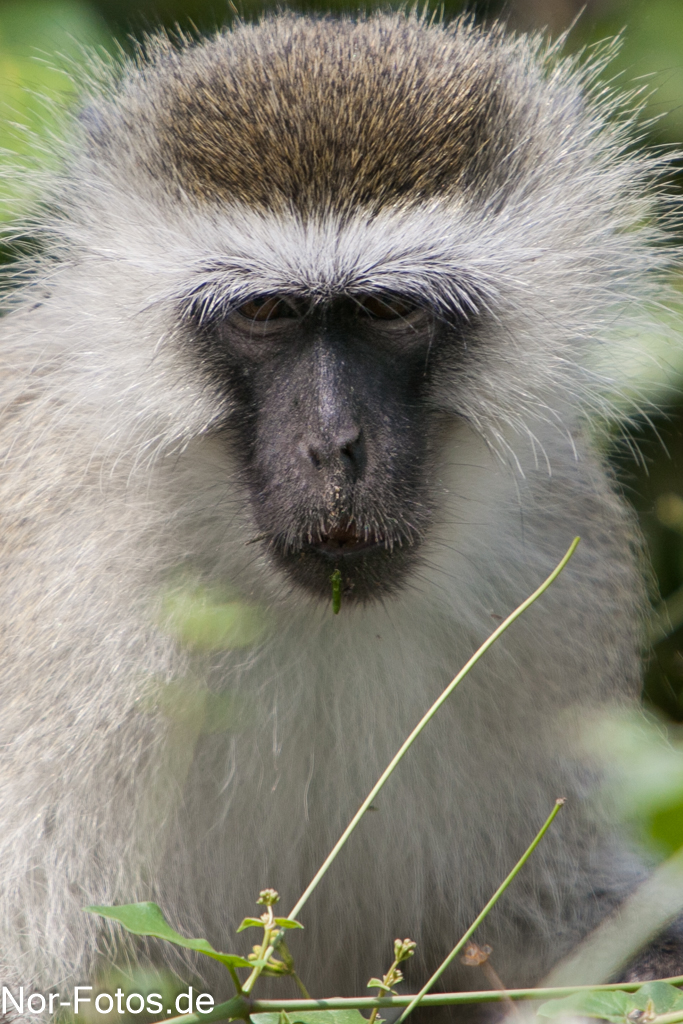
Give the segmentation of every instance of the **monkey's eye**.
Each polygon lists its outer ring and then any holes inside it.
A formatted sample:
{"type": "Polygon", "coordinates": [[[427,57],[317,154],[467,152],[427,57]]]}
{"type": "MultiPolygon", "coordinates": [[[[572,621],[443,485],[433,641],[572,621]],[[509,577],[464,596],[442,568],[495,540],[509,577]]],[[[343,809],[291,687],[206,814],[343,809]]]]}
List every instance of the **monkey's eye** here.
{"type": "Polygon", "coordinates": [[[304,312],[296,300],[277,295],[272,296],[257,296],[238,307],[237,312],[247,319],[260,322],[286,318],[298,318],[304,312]]]}
{"type": "Polygon", "coordinates": [[[388,295],[361,295],[357,299],[364,312],[371,317],[383,320],[391,320],[404,319],[416,311],[418,307],[404,298],[388,295]]]}

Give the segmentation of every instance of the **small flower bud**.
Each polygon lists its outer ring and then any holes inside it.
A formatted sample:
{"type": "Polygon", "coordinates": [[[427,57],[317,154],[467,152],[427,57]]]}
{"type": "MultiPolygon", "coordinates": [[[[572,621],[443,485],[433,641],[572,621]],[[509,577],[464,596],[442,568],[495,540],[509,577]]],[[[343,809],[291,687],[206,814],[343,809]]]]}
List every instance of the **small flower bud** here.
{"type": "Polygon", "coordinates": [[[278,902],[280,898],[278,892],[271,888],[261,890],[257,903],[258,905],[273,906],[278,902]]]}
{"type": "Polygon", "coordinates": [[[396,961],[400,962],[414,955],[417,943],[407,937],[406,939],[396,939],[394,945],[394,957],[396,961]]]}

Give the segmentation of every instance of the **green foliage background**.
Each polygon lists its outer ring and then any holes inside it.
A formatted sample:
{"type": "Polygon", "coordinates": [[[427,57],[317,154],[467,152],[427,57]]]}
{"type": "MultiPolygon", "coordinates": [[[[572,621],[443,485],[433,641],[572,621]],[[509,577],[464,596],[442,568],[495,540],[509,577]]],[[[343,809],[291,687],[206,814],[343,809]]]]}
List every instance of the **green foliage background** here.
{"type": "MultiPolygon", "coordinates": [[[[44,164],[54,160],[59,108],[74,100],[74,88],[65,69],[86,59],[84,48],[93,47],[111,53],[130,48],[132,38],[163,24],[172,29],[210,31],[230,21],[236,14],[248,20],[277,5],[253,0],[109,0],[0,0],[0,148],[15,161],[44,164]]],[[[573,50],[623,31],[622,48],[607,72],[620,85],[641,87],[646,97],[646,131],[651,144],[673,146],[683,142],[683,0],[589,0],[565,44],[573,50]]],[[[659,593],[653,592],[653,602],[683,593],[683,521],[661,520],[659,497],[673,494],[683,498],[683,398],[671,400],[671,378],[683,397],[683,338],[672,368],[667,357],[655,354],[655,376],[662,370],[661,390],[668,396],[666,414],[633,429],[633,437],[642,455],[640,465],[616,447],[613,456],[616,471],[639,516],[650,547],[659,593]]],[[[683,614],[678,622],[672,614],[672,634],[655,645],[652,653],[646,688],[647,699],[673,719],[683,721],[683,614]]],[[[466,5],[483,19],[502,15],[513,28],[548,30],[555,35],[567,28],[584,5],[581,0],[483,0],[466,5]]],[[[296,0],[288,6],[300,10],[340,13],[358,9],[350,0],[296,0]]],[[[0,222],[9,220],[22,202],[17,189],[0,178],[0,222]]],[[[447,0],[435,10],[448,18],[464,8],[462,0],[447,0]]]]}

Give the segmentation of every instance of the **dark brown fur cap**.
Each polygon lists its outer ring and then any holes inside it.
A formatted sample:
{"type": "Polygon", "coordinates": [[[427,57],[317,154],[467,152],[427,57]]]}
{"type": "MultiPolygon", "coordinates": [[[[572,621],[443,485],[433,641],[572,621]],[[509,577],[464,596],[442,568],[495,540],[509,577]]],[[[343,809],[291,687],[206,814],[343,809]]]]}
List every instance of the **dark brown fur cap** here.
{"type": "Polygon", "coordinates": [[[93,143],[107,146],[114,161],[119,147],[128,149],[132,132],[137,163],[177,195],[181,191],[202,202],[243,202],[252,207],[271,210],[294,209],[305,215],[314,210],[350,211],[360,205],[372,211],[397,201],[414,202],[475,187],[485,197],[519,174],[519,163],[533,160],[534,128],[541,106],[551,98],[538,86],[543,70],[526,42],[478,30],[466,19],[449,26],[428,25],[418,17],[399,14],[356,20],[311,19],[285,15],[222,33],[209,41],[173,46],[166,38],[152,42],[143,60],[120,84],[112,106],[104,111],[93,143]]]}

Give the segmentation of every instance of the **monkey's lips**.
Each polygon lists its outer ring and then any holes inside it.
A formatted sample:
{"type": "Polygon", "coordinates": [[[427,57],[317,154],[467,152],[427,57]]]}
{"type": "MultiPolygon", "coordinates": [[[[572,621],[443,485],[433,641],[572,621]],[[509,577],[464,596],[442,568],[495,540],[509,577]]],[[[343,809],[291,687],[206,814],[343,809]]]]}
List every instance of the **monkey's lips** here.
{"type": "Polygon", "coordinates": [[[373,532],[364,533],[351,526],[342,526],[332,528],[322,533],[318,540],[309,543],[306,547],[333,559],[369,552],[381,548],[385,548],[384,539],[378,536],[373,532]]]}
{"type": "Polygon", "coordinates": [[[333,526],[329,525],[309,535],[298,544],[270,544],[271,556],[290,578],[305,590],[328,603],[332,594],[332,574],[338,570],[341,574],[340,584],[343,602],[363,602],[377,600],[399,588],[413,563],[418,545],[406,538],[388,538],[380,532],[347,521],[333,526]]]}

